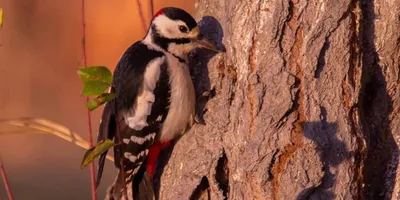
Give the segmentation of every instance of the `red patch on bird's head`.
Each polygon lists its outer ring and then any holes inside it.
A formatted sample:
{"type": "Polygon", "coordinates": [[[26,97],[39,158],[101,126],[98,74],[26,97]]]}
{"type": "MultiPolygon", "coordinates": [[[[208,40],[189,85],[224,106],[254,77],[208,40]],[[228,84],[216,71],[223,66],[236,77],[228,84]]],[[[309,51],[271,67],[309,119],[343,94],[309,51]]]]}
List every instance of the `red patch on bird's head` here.
{"type": "Polygon", "coordinates": [[[157,11],[153,17],[154,18],[162,14],[163,14],[163,9],[160,9],[158,12],[157,11]]]}

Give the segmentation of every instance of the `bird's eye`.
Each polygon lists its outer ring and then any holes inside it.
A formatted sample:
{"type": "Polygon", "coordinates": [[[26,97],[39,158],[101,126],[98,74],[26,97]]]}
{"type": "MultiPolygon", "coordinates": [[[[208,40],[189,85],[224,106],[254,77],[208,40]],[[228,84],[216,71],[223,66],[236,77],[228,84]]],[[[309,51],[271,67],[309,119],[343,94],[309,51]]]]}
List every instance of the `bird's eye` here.
{"type": "Polygon", "coordinates": [[[179,26],[179,30],[184,33],[186,33],[188,31],[187,27],[183,26],[179,26]]]}

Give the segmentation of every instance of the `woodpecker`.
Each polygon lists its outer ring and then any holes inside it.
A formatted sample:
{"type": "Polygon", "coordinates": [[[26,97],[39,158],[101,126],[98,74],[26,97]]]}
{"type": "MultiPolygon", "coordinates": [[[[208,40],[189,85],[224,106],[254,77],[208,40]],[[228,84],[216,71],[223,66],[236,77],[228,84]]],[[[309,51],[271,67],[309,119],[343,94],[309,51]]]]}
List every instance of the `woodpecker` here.
{"type": "MultiPolygon", "coordinates": [[[[188,53],[197,48],[205,48],[216,52],[220,52],[216,46],[201,35],[197,23],[193,17],[181,8],[167,7],[160,10],[154,15],[145,37],[128,47],[119,60],[113,74],[113,81],[109,92],[116,93],[116,98],[105,104],[99,128],[98,142],[106,138],[113,139],[119,144],[114,147],[115,167],[120,169],[120,158],[123,164],[125,183],[132,186],[132,194],[127,196],[136,200],[141,199],[144,194],[137,194],[144,190],[139,188],[139,184],[143,181],[145,172],[151,177],[160,150],[167,147],[171,141],[183,135],[194,123],[196,97],[188,65],[188,53]],[[116,140],[118,131],[121,141],[116,140]]],[[[124,186],[120,171],[109,190],[108,199],[121,199],[124,186]]],[[[100,156],[97,176],[96,187],[99,185],[107,152],[100,156]]]]}

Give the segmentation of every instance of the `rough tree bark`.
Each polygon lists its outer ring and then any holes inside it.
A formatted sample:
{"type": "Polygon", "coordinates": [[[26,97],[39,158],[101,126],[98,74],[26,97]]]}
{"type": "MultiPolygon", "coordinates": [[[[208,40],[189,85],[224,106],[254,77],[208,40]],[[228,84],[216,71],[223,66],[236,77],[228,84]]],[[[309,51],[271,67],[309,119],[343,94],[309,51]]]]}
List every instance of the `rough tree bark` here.
{"type": "Polygon", "coordinates": [[[215,55],[204,50],[193,53],[191,64],[196,75],[196,87],[199,94],[206,89],[210,89],[210,97],[205,108],[204,118],[207,125],[196,125],[177,142],[164,169],[160,178],[159,193],[160,199],[315,199],[400,199],[400,174],[398,170],[400,123],[399,49],[400,45],[400,0],[331,0],[319,1],[297,0],[288,1],[282,0],[198,0],[196,4],[197,15],[203,32],[221,45],[221,39],[228,53],[215,55]]]}

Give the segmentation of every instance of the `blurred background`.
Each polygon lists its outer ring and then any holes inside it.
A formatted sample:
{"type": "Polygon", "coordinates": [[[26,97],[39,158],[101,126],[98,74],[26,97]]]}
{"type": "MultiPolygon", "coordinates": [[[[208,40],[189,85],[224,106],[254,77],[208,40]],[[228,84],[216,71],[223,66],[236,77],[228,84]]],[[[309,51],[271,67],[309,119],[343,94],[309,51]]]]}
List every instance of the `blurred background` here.
{"type": "MultiPolygon", "coordinates": [[[[44,118],[65,126],[87,139],[86,112],[84,105],[85,99],[80,94],[82,85],[76,73],[76,69],[81,65],[82,56],[81,47],[81,0],[0,0],[0,8],[4,8],[3,21],[3,26],[0,30],[0,120],[28,117],[44,118]]],[[[13,195],[16,200],[57,199],[61,200],[82,199],[90,199],[90,189],[89,168],[80,169],[80,163],[85,150],[71,143],[49,134],[20,134],[7,132],[9,127],[0,126],[0,155],[6,170],[13,195]]],[[[86,0],[86,37],[87,59],[87,65],[103,65],[113,70],[120,56],[129,45],[144,36],[145,32],[142,27],[136,0],[86,0]]],[[[192,14],[194,10],[194,0],[154,0],[154,12],[163,7],[170,6],[181,7],[192,14]]],[[[116,170],[110,161],[106,161],[106,169],[98,195],[98,199],[103,199],[105,190],[115,177],[116,170]]],[[[102,108],[92,111],[93,136],[95,141],[102,108]]],[[[140,0],[147,28],[149,21],[147,0],[140,0]]],[[[3,184],[0,180],[0,198],[6,199],[3,184]]]]}

